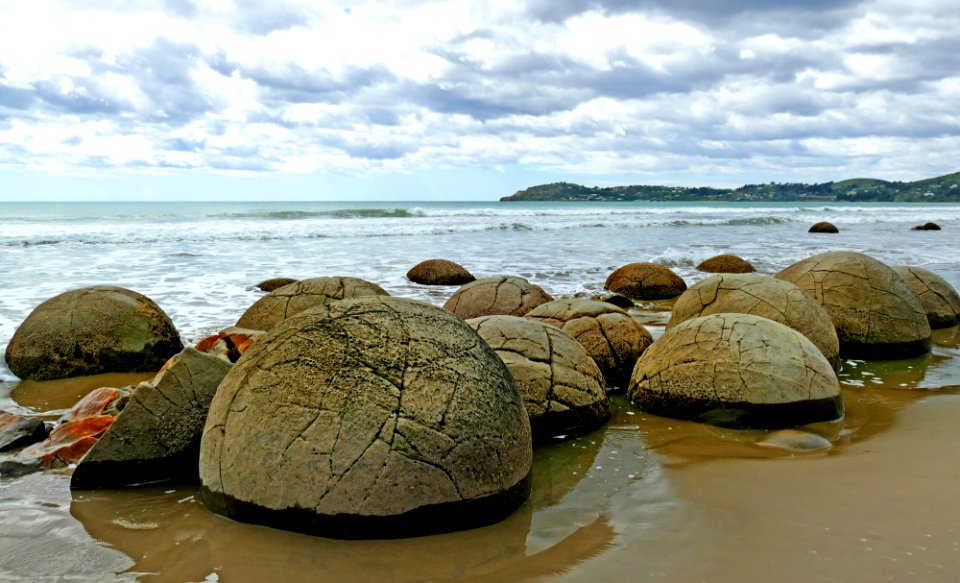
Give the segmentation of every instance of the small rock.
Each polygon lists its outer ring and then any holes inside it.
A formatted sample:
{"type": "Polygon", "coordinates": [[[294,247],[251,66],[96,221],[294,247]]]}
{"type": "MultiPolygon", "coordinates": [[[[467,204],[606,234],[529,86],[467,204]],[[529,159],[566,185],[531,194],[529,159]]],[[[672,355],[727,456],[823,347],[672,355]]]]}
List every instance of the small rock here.
{"type": "Polygon", "coordinates": [[[41,441],[47,437],[48,431],[43,421],[35,418],[22,416],[0,410],[0,451],[7,451],[30,445],[41,441]]]}
{"type": "Polygon", "coordinates": [[[798,452],[807,452],[824,451],[829,449],[833,446],[830,441],[823,437],[814,433],[795,429],[784,429],[772,432],[768,435],[757,441],[757,445],[765,447],[775,448],[798,452]]]}
{"type": "Polygon", "coordinates": [[[941,230],[941,227],[937,224],[933,222],[927,222],[927,223],[913,227],[912,230],[924,231],[931,230],[941,230]]]}
{"type": "Polygon", "coordinates": [[[630,263],[610,273],[603,288],[635,300],[652,300],[673,298],[681,294],[687,287],[682,278],[665,266],[648,262],[630,263]]]}
{"type": "Polygon", "coordinates": [[[808,233],[840,233],[837,227],[831,223],[826,221],[822,221],[817,223],[816,223],[809,228],[808,233]]]}
{"type": "Polygon", "coordinates": [[[445,259],[429,259],[418,264],[408,271],[407,278],[413,282],[425,285],[463,285],[475,281],[475,277],[461,265],[445,259]]]}
{"type": "Polygon", "coordinates": [[[265,334],[265,331],[247,329],[235,327],[229,327],[214,335],[208,336],[197,343],[195,349],[201,352],[211,354],[233,363],[250,347],[257,338],[265,334]]]}
{"type": "Polygon", "coordinates": [[[277,278],[267,279],[253,286],[261,290],[268,293],[297,281],[295,279],[283,277],[279,277],[277,278]]]}
{"type": "Polygon", "coordinates": [[[131,391],[125,388],[119,388],[101,387],[90,392],[79,401],[61,418],[59,422],[67,422],[93,416],[109,415],[115,417],[124,407],[130,395],[131,391]]]}
{"type": "Polygon", "coordinates": [[[700,263],[696,268],[700,271],[712,273],[751,273],[756,271],[752,264],[736,255],[730,254],[722,254],[707,259],[700,263]]]}

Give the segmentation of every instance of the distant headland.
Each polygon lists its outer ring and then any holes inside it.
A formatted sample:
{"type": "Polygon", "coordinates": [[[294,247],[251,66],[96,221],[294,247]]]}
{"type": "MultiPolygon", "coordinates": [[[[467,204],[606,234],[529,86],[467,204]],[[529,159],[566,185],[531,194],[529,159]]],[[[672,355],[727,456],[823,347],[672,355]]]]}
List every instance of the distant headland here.
{"type": "Polygon", "coordinates": [[[565,182],[560,182],[529,187],[510,196],[502,197],[499,201],[572,201],[579,202],[656,201],[787,202],[960,202],[960,172],[913,182],[894,182],[865,178],[813,184],[797,183],[782,183],[750,184],[734,189],[645,185],[602,187],[591,187],[565,182]]]}

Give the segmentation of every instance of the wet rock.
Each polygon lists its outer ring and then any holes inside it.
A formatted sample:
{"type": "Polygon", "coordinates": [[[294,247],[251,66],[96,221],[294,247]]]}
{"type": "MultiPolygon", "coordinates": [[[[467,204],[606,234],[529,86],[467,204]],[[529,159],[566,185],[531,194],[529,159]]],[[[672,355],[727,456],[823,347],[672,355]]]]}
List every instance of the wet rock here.
{"type": "Polygon", "coordinates": [[[927,222],[927,223],[913,227],[912,230],[919,230],[923,231],[930,230],[941,230],[941,227],[937,224],[933,222],[927,222]]]}
{"type": "Polygon", "coordinates": [[[265,334],[265,331],[247,329],[236,327],[228,327],[217,334],[206,337],[196,344],[195,349],[201,352],[211,354],[233,363],[250,347],[257,338],[265,334]]]}
{"type": "Polygon", "coordinates": [[[20,475],[47,468],[58,468],[77,463],[107,430],[116,418],[107,415],[82,418],[59,424],[51,432],[47,439],[23,449],[13,458],[0,462],[0,475],[7,477],[20,475]]]}
{"type": "Polygon", "coordinates": [[[296,282],[297,280],[291,278],[281,277],[273,278],[262,281],[254,286],[264,292],[272,292],[282,287],[296,282]]]}
{"type": "Polygon", "coordinates": [[[609,303],[574,299],[563,299],[541,304],[524,317],[560,328],[574,338],[596,362],[609,387],[625,388],[637,359],[653,341],[651,334],[623,310],[609,303]]]}
{"type": "Polygon", "coordinates": [[[48,431],[43,421],[36,418],[22,416],[0,410],[0,451],[7,451],[30,445],[44,440],[48,436],[48,431]]]}
{"type": "Polygon", "coordinates": [[[630,299],[620,294],[607,294],[600,296],[596,296],[591,299],[608,303],[625,310],[635,306],[634,302],[630,299]]]}
{"type": "Polygon", "coordinates": [[[681,294],[687,287],[684,281],[669,268],[655,263],[643,262],[629,264],[619,268],[610,274],[603,288],[635,300],[651,300],[672,298],[681,294]]]}
{"type": "Polygon", "coordinates": [[[386,538],[462,529],[499,521],[521,505],[529,494],[532,453],[529,421],[517,387],[501,359],[461,320],[435,307],[407,299],[379,297],[326,303],[293,316],[256,342],[224,378],[213,400],[202,439],[199,465],[204,502],[211,510],[239,520],[338,538],[386,538]]]}
{"type": "Polygon", "coordinates": [[[836,419],[843,415],[843,404],[836,375],[831,365],[807,338],[795,330],[766,318],[745,314],[721,313],[688,320],[666,331],[638,360],[628,390],[628,397],[642,410],[658,415],[733,427],[780,428],[836,419]]]}
{"type": "Polygon", "coordinates": [[[595,362],[575,339],[557,327],[520,317],[497,315],[473,319],[466,321],[503,360],[517,384],[529,418],[534,443],[541,443],[560,435],[574,436],[590,431],[605,422],[610,417],[610,406],[604,387],[604,379],[595,362]]]}
{"type": "Polygon", "coordinates": [[[945,328],[957,325],[960,321],[960,296],[954,287],[940,276],[928,270],[919,267],[901,266],[892,266],[892,268],[904,281],[916,295],[925,313],[929,324],[931,328],[945,328]]]}
{"type": "Polygon", "coordinates": [[[822,436],[806,431],[791,429],[785,429],[772,432],[768,435],[757,441],[757,445],[795,452],[816,452],[829,450],[832,446],[831,442],[822,436]]]}
{"type": "Polygon", "coordinates": [[[822,221],[816,223],[809,228],[808,233],[840,233],[837,227],[831,223],[826,221],[822,221]]]}
{"type": "Polygon", "coordinates": [[[514,276],[498,276],[479,279],[463,286],[454,292],[444,305],[443,308],[453,313],[464,320],[489,315],[505,315],[522,316],[534,308],[553,299],[550,295],[537,285],[531,284],[525,279],[514,276]]]}
{"type": "Polygon", "coordinates": [[[59,421],[64,422],[73,421],[88,417],[108,415],[115,417],[122,411],[126,404],[132,391],[126,388],[101,387],[93,390],[78,401],[59,421]]]}
{"type": "Polygon", "coordinates": [[[136,292],[115,286],[93,286],[63,293],[40,304],[17,329],[6,350],[6,360],[10,369],[22,379],[46,380],[108,372],[137,372],[157,370],[168,358],[183,348],[180,338],[168,316],[150,299],[136,292]]]}
{"type": "Polygon", "coordinates": [[[706,278],[691,287],[678,298],[673,307],[671,318],[667,325],[668,329],[692,318],[724,312],[752,314],[770,319],[790,327],[802,333],[817,346],[830,363],[836,367],[839,363],[839,341],[832,321],[826,310],[792,283],[761,274],[724,274],[706,278]]]}
{"type": "Polygon", "coordinates": [[[906,358],[929,352],[931,345],[931,332],[925,313],[916,296],[903,280],[889,267],[873,258],[863,254],[845,251],[836,251],[820,254],[794,264],[780,272],[775,277],[795,284],[826,309],[837,331],[841,358],[889,359],[906,358]]]}
{"type": "Polygon", "coordinates": [[[369,296],[385,296],[390,295],[378,285],[358,278],[337,276],[307,279],[284,286],[261,298],[245,311],[238,321],[236,327],[255,330],[270,330],[286,318],[309,308],[328,301],[369,296]]]}
{"type": "Polygon", "coordinates": [[[712,273],[751,273],[756,271],[752,264],[736,255],[730,254],[721,254],[716,256],[709,258],[700,263],[696,268],[700,271],[712,273]]]}
{"type": "Polygon", "coordinates": [[[209,405],[219,384],[231,367],[230,363],[218,357],[187,348],[177,356],[171,366],[152,380],[138,385],[113,424],[79,463],[72,476],[71,488],[83,489],[126,486],[175,479],[196,480],[199,444],[209,405]]]}
{"type": "Polygon", "coordinates": [[[429,259],[418,264],[409,270],[406,276],[410,280],[416,283],[427,285],[463,285],[475,281],[475,277],[461,265],[445,259],[429,259]]]}

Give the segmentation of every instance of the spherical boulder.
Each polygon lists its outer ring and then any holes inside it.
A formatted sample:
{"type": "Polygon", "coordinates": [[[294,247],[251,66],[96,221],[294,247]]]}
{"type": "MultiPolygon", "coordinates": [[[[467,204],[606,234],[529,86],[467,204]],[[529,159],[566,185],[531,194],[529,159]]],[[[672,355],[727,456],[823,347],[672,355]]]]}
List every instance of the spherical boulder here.
{"type": "Polygon", "coordinates": [[[632,299],[647,300],[668,299],[680,295],[687,287],[684,281],[669,268],[655,263],[643,262],[629,264],[619,268],[609,275],[604,285],[605,289],[625,296],[632,299]]]}
{"type": "Polygon", "coordinates": [[[831,223],[826,221],[822,221],[816,223],[809,228],[808,233],[828,233],[832,234],[839,233],[839,231],[837,227],[831,223]]]}
{"type": "Polygon", "coordinates": [[[751,273],[757,271],[752,264],[736,255],[730,254],[720,254],[707,259],[697,265],[696,269],[700,271],[712,273],[751,273]]]}
{"type": "Polygon", "coordinates": [[[793,283],[826,309],[837,331],[841,358],[894,359],[914,356],[928,352],[931,345],[931,331],[924,311],[914,293],[890,267],[871,257],[860,253],[845,251],[834,251],[816,255],[787,267],[774,277],[793,283]]]}
{"type": "Polygon", "coordinates": [[[463,285],[475,281],[475,277],[461,265],[445,259],[429,259],[418,264],[409,270],[406,275],[408,279],[416,283],[427,285],[463,285]]]}
{"type": "Polygon", "coordinates": [[[351,277],[336,276],[307,279],[281,287],[262,297],[246,310],[237,322],[236,327],[254,330],[269,330],[287,318],[306,309],[328,301],[373,296],[385,296],[390,295],[378,285],[362,279],[351,277]]]}
{"type": "Polygon", "coordinates": [[[638,360],[628,388],[628,397],[642,410],[658,415],[704,422],[727,427],[779,428],[841,418],[844,411],[837,378],[831,365],[807,338],[793,329],[768,319],[748,314],[720,313],[688,320],[666,331],[638,360]]]}
{"type": "Polygon", "coordinates": [[[457,289],[442,307],[464,320],[489,315],[505,315],[522,316],[534,308],[553,299],[550,295],[537,285],[531,284],[524,278],[513,276],[496,276],[476,280],[457,289]]]}
{"type": "Polygon", "coordinates": [[[911,230],[919,230],[923,231],[932,230],[941,230],[941,227],[936,223],[932,222],[928,222],[921,225],[914,226],[911,230]]]}
{"type": "Polygon", "coordinates": [[[11,371],[22,379],[47,380],[109,372],[146,372],[158,370],[164,362],[183,348],[179,335],[170,319],[157,304],[142,294],[121,287],[101,285],[68,291],[49,299],[36,307],[15,332],[6,350],[6,360],[11,371]]]}
{"type": "Polygon", "coordinates": [[[826,310],[792,283],[761,274],[724,274],[707,278],[690,287],[676,300],[667,329],[671,328],[687,320],[706,315],[728,312],[750,314],[767,318],[797,330],[814,343],[832,365],[839,366],[839,342],[835,328],[826,310]]]}
{"type": "Polygon", "coordinates": [[[919,267],[901,266],[891,267],[904,281],[916,295],[927,317],[928,322],[931,328],[945,328],[957,325],[960,321],[960,296],[954,287],[941,277],[930,271],[919,267]]]}
{"type": "Polygon", "coordinates": [[[599,367],[609,387],[625,388],[637,359],[653,341],[651,334],[640,324],[622,309],[605,302],[582,299],[560,299],[540,305],[524,317],[560,328],[579,342],[599,367]]]}
{"type": "Polygon", "coordinates": [[[461,529],[497,522],[519,507],[529,495],[532,447],[529,421],[518,388],[502,360],[465,322],[441,309],[411,300],[387,297],[372,297],[325,303],[290,317],[252,345],[225,377],[214,396],[201,441],[199,467],[204,502],[211,510],[235,519],[336,538],[392,538],[461,529]]]}
{"type": "Polygon", "coordinates": [[[472,319],[467,322],[503,360],[517,384],[529,417],[534,443],[540,443],[556,436],[581,434],[593,429],[607,420],[610,415],[610,406],[604,387],[603,377],[596,364],[580,344],[565,332],[553,326],[519,317],[496,315],[472,319]]]}

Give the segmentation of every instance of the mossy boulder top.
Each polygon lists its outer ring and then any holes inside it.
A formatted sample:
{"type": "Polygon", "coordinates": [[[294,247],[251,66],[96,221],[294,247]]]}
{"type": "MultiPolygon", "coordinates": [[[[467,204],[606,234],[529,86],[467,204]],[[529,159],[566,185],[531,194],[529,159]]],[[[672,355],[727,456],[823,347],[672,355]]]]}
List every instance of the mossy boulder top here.
{"type": "Polygon", "coordinates": [[[164,362],[183,348],[179,334],[167,314],[154,302],[142,294],[117,286],[99,285],[65,292],[46,301],[36,307],[15,332],[6,350],[6,360],[11,371],[22,379],[46,380],[111,372],[146,372],[159,370],[164,362]]]}
{"type": "Polygon", "coordinates": [[[517,386],[500,358],[464,321],[436,307],[402,298],[373,297],[325,303],[289,318],[251,346],[222,381],[211,404],[201,444],[200,471],[204,501],[214,511],[239,520],[338,538],[389,538],[468,528],[498,521],[516,509],[529,495],[532,445],[529,421],[517,386]]]}
{"type": "Polygon", "coordinates": [[[668,329],[690,319],[711,314],[728,312],[751,314],[768,318],[797,330],[817,346],[830,363],[837,367],[839,363],[839,342],[835,328],[826,310],[794,284],[761,274],[724,274],[707,278],[692,286],[678,298],[673,307],[671,318],[667,325],[668,329]]]}
{"type": "Polygon", "coordinates": [[[506,364],[517,384],[529,416],[534,442],[543,442],[554,436],[581,434],[593,429],[609,418],[610,408],[603,377],[595,362],[578,342],[565,332],[554,326],[520,317],[497,315],[473,319],[466,321],[490,345],[506,364]]]}
{"type": "Polygon", "coordinates": [[[730,254],[721,254],[707,259],[697,265],[696,269],[700,271],[712,273],[751,273],[757,271],[752,264],[736,255],[730,254]]]}
{"type": "Polygon", "coordinates": [[[453,313],[464,320],[489,315],[505,315],[522,316],[534,308],[553,299],[547,292],[523,278],[514,276],[496,276],[476,280],[463,286],[454,292],[444,305],[443,308],[453,313]]]}
{"type": "Polygon", "coordinates": [[[285,319],[304,310],[329,301],[371,296],[386,296],[390,294],[376,284],[359,278],[339,276],[307,279],[278,288],[259,299],[247,309],[237,322],[237,327],[258,330],[270,330],[285,319]]]}
{"type": "Polygon", "coordinates": [[[926,315],[931,328],[942,328],[954,326],[960,323],[960,296],[954,287],[941,277],[930,271],[919,267],[893,266],[893,269],[915,293],[926,315]]]}
{"type": "Polygon", "coordinates": [[[617,269],[609,275],[604,285],[605,289],[625,296],[632,299],[647,300],[668,299],[680,295],[687,287],[682,278],[665,266],[648,262],[641,262],[628,264],[617,269]]]}
{"type": "Polygon", "coordinates": [[[768,319],[748,314],[720,313],[688,320],[666,331],[639,359],[630,382],[627,395],[641,409],[654,414],[733,427],[779,428],[835,419],[843,416],[843,404],[835,371],[821,353],[806,337],[793,329],[768,319]]]}
{"type": "Polygon", "coordinates": [[[418,264],[409,270],[406,275],[409,280],[424,285],[463,285],[475,281],[475,277],[467,270],[455,262],[443,259],[429,259],[418,264]]]}
{"type": "Polygon", "coordinates": [[[833,251],[814,256],[789,266],[775,276],[779,279],[792,282],[826,309],[837,331],[841,358],[905,358],[926,353],[931,347],[931,331],[924,311],[915,294],[897,273],[881,262],[864,254],[847,251],[833,251]]]}
{"type": "Polygon", "coordinates": [[[651,334],[624,310],[606,302],[575,298],[556,300],[540,305],[524,317],[560,328],[579,342],[598,365],[609,387],[625,388],[637,359],[653,341],[651,334]]]}

